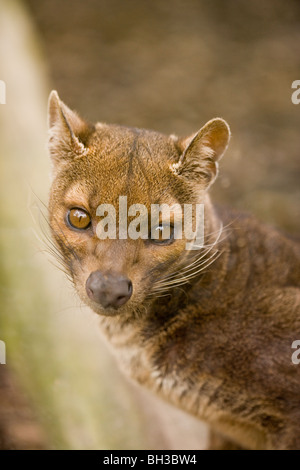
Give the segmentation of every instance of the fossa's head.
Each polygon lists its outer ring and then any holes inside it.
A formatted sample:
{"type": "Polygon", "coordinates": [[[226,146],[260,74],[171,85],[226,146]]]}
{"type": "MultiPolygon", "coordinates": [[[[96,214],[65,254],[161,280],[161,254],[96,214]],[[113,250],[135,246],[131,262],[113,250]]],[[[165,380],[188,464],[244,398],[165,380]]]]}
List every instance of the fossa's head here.
{"type": "Polygon", "coordinates": [[[218,118],[208,122],[200,131],[190,137],[181,139],[151,131],[99,123],[95,125],[89,124],[66,106],[54,90],[49,97],[49,148],[53,166],[53,180],[50,196],[49,209],[51,229],[65,266],[73,279],[76,289],[82,300],[98,313],[106,315],[114,315],[139,310],[156,292],[163,292],[176,273],[188,259],[186,248],[188,240],[184,229],[181,237],[174,236],[175,228],[183,225],[184,214],[182,210],[185,204],[193,205],[205,202],[208,188],[216,178],[218,161],[226,150],[230,135],[229,127],[225,121],[218,118]],[[159,211],[155,226],[151,217],[151,211],[155,204],[166,204],[169,209],[159,211]],[[141,236],[130,236],[130,223],[141,236]],[[112,230],[112,236],[104,236],[107,230],[112,230]]]}

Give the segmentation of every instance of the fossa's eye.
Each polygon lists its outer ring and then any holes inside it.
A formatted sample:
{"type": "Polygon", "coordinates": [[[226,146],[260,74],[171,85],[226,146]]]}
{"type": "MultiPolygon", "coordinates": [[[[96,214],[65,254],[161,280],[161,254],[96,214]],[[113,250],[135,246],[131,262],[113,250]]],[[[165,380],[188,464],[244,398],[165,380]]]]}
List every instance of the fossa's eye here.
{"type": "Polygon", "coordinates": [[[174,239],[174,228],[172,225],[168,224],[161,224],[151,229],[151,242],[155,244],[163,245],[167,245],[173,243],[174,239]]]}
{"type": "Polygon", "coordinates": [[[91,218],[87,211],[84,210],[79,208],[74,208],[70,209],[67,215],[67,220],[70,226],[76,229],[81,230],[85,230],[89,228],[91,224],[91,218]]]}

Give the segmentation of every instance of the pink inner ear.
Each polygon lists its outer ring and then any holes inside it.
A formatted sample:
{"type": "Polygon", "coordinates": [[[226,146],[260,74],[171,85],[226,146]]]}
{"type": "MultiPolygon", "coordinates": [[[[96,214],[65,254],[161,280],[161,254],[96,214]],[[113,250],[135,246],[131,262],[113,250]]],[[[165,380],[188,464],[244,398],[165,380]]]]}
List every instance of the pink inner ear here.
{"type": "Polygon", "coordinates": [[[220,159],[226,150],[229,142],[230,136],[230,130],[228,125],[223,119],[217,118],[208,122],[198,133],[192,142],[191,145],[194,151],[198,151],[200,155],[204,156],[208,156],[216,161],[220,159]]]}
{"type": "Polygon", "coordinates": [[[202,188],[206,190],[213,182],[217,176],[218,168],[218,161],[224,153],[227,147],[229,141],[230,135],[229,127],[226,122],[218,118],[209,122],[197,133],[178,142],[178,145],[183,148],[183,152],[177,164],[173,165],[172,170],[176,174],[186,178],[187,182],[196,183],[198,188],[202,185],[202,188]]]}
{"type": "Polygon", "coordinates": [[[229,141],[229,137],[228,130],[223,128],[222,129],[218,129],[209,134],[208,138],[207,136],[208,146],[213,149],[216,156],[216,160],[220,159],[224,153],[228,145],[229,141]]]}
{"type": "Polygon", "coordinates": [[[181,139],[178,139],[177,144],[182,154],[180,162],[184,160],[189,151],[199,154],[199,158],[203,157],[208,154],[217,161],[222,157],[227,147],[230,137],[230,130],[228,125],[222,118],[215,118],[203,126],[197,133],[181,139]],[[208,152],[210,148],[212,152],[208,152]]]}

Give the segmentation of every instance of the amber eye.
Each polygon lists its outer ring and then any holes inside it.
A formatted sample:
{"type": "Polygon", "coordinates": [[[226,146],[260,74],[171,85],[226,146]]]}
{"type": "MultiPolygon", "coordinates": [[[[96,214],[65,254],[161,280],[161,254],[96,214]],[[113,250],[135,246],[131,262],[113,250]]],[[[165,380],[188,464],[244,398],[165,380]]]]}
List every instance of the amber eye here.
{"type": "Polygon", "coordinates": [[[174,240],[174,228],[172,225],[166,224],[161,224],[151,229],[151,242],[155,244],[166,245],[171,244],[174,240]]]}
{"type": "Polygon", "coordinates": [[[84,210],[79,208],[74,208],[70,209],[67,215],[67,220],[71,227],[75,228],[79,230],[83,230],[88,229],[91,223],[91,218],[89,214],[84,210]]]}

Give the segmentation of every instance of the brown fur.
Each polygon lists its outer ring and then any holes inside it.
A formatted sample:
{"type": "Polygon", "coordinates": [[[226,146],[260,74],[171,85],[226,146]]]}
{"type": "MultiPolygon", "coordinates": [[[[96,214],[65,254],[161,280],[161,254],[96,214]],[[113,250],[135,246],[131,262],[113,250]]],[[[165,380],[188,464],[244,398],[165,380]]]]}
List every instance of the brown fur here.
{"type": "Polygon", "coordinates": [[[243,447],[254,449],[300,449],[300,367],[291,362],[291,345],[300,333],[300,247],[296,243],[251,217],[212,206],[207,191],[217,175],[217,163],[226,149],[229,139],[229,127],[221,118],[210,121],[195,135],[183,140],[150,131],[103,124],[88,125],[60,101],[56,92],[52,92],[49,103],[50,151],[54,165],[54,175],[49,204],[50,224],[65,265],[82,300],[100,315],[101,328],[111,344],[125,372],[135,380],[177,406],[208,422],[218,434],[216,447],[221,448],[219,434],[243,447]],[[205,247],[199,251],[186,252],[184,239],[165,246],[158,246],[143,240],[99,240],[95,234],[97,206],[103,202],[117,205],[119,195],[128,195],[128,204],[143,203],[148,209],[152,203],[178,204],[201,202],[205,204],[205,247]],[[116,272],[127,276],[133,282],[133,294],[129,301],[116,311],[104,309],[86,295],[85,283],[90,273],[97,270],[116,272]],[[92,218],[92,227],[84,233],[71,230],[65,222],[67,209],[78,206],[88,210],[92,218]],[[197,257],[202,257],[201,271],[197,272],[190,265],[197,257]],[[186,283],[168,284],[166,277],[183,280],[190,273],[186,283]],[[221,221],[225,228],[220,238],[221,221]]]}

